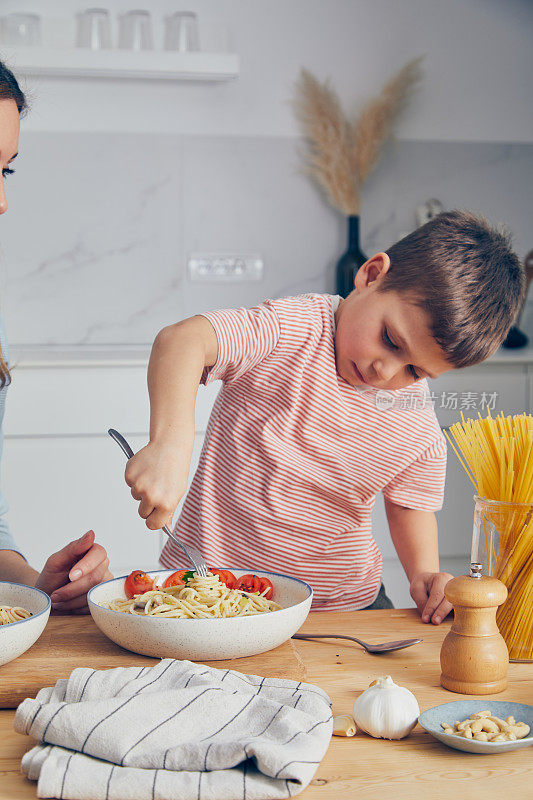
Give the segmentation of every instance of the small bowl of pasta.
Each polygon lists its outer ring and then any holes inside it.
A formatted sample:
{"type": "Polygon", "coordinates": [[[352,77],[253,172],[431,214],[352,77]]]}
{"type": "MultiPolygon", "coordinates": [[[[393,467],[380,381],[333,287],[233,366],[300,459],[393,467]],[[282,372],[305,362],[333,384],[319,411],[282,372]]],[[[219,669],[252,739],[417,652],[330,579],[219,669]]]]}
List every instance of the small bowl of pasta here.
{"type": "Polygon", "coordinates": [[[49,596],[44,592],[33,587],[6,581],[0,581],[0,666],[17,658],[34,644],[40,636],[46,625],[50,614],[51,604],[49,596]]]}
{"type": "Polygon", "coordinates": [[[98,585],[88,592],[88,604],[94,622],[106,636],[124,648],[141,654],[159,658],[174,658],[194,660],[222,660],[253,655],[271,650],[286,641],[301,627],[309,612],[312,599],[312,588],[306,583],[296,578],[276,573],[232,569],[228,570],[213,570],[203,579],[191,571],[158,570],[146,573],[140,570],[98,585]]]}

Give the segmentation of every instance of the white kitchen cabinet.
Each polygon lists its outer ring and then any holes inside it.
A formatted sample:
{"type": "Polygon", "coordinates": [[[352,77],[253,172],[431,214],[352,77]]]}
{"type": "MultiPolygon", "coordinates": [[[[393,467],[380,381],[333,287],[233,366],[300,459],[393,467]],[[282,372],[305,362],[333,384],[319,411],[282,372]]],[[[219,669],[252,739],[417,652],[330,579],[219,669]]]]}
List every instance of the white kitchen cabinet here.
{"type": "MultiPolygon", "coordinates": [[[[22,363],[13,369],[13,379],[8,391],[4,429],[7,436],[39,437],[46,436],[80,436],[103,435],[112,426],[124,433],[147,433],[149,424],[149,405],[146,374],[147,363],[131,366],[113,361],[109,366],[105,362],[67,367],[57,365],[24,367],[22,363]]],[[[197,431],[205,431],[210,411],[220,385],[216,383],[199,389],[196,404],[195,427],[197,431]]]]}
{"type": "MultiPolygon", "coordinates": [[[[108,427],[115,427],[124,434],[135,451],[146,444],[148,436],[149,409],[146,385],[146,363],[131,366],[114,364],[112,368],[107,365],[62,367],[58,365],[23,367],[14,370],[12,384],[8,392],[2,472],[2,486],[10,507],[8,521],[18,544],[35,568],[41,568],[47,556],[90,528],[94,529],[98,540],[108,549],[112,571],[121,574],[135,568],[156,568],[164,534],[150,532],[137,514],[137,507],[124,480],[125,456],[107,434],[108,427]]],[[[196,469],[210,410],[220,386],[215,385],[199,388],[196,412],[196,437],[189,479],[196,469]]]]}

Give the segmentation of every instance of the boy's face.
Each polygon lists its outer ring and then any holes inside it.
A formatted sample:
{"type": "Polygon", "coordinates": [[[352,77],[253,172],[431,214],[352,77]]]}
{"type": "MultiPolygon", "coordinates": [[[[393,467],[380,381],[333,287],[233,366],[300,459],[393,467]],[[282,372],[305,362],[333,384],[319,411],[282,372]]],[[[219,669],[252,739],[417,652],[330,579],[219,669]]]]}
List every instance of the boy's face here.
{"type": "Polygon", "coordinates": [[[375,388],[393,390],[404,388],[421,378],[436,377],[453,368],[431,334],[428,315],[408,297],[397,292],[378,292],[390,264],[388,257],[385,253],[379,253],[367,261],[358,271],[355,281],[355,290],[345,299],[341,301],[335,315],[336,323],[335,350],[337,373],[352,386],[370,386],[375,388]]]}

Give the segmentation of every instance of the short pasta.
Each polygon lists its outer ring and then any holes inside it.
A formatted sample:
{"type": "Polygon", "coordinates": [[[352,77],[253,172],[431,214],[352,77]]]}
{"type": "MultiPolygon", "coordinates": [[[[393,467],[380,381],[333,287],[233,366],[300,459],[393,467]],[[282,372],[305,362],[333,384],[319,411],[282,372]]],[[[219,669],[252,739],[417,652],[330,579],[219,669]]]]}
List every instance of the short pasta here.
{"type": "Polygon", "coordinates": [[[262,594],[247,593],[240,590],[230,589],[215,575],[210,573],[205,577],[193,576],[185,586],[174,586],[166,588],[157,588],[135,596],[130,599],[115,599],[106,606],[112,610],[137,615],[164,618],[217,618],[254,615],[278,610],[282,607],[274,602],[265,598],[262,594]]]}
{"type": "Polygon", "coordinates": [[[8,624],[26,619],[32,616],[31,612],[21,607],[0,605],[0,625],[8,624]]]}

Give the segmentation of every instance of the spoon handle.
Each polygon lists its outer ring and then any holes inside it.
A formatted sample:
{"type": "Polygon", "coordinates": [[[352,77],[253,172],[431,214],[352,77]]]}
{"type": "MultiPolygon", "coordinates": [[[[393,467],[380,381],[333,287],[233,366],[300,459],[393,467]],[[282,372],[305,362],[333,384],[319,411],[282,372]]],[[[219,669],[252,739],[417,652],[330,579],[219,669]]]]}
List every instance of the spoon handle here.
{"type": "Polygon", "coordinates": [[[291,638],[301,639],[304,640],[312,638],[333,638],[344,639],[356,642],[362,646],[366,649],[368,645],[364,642],[352,636],[337,634],[316,634],[311,633],[307,634],[293,634],[291,638]]]}

